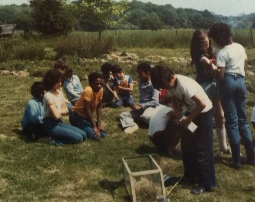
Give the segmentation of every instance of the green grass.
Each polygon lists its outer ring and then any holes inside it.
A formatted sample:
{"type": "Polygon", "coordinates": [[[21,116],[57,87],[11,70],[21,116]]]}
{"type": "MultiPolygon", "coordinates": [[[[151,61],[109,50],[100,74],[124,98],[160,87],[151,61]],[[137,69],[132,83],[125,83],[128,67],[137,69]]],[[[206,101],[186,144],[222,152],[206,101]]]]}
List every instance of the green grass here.
{"type": "MultiPolygon", "coordinates": [[[[20,202],[27,201],[45,201],[49,202],[62,201],[110,202],[114,201],[121,202],[126,202],[130,201],[123,183],[123,169],[121,163],[121,157],[152,153],[164,172],[174,176],[181,176],[183,172],[182,160],[178,158],[170,158],[158,151],[149,140],[147,129],[141,128],[132,135],[125,135],[122,130],[118,119],[120,112],[128,110],[128,108],[114,109],[107,108],[103,109],[103,120],[106,125],[109,136],[100,142],[88,140],[81,144],[58,147],[42,142],[31,143],[26,141],[20,136],[21,130],[20,124],[27,101],[31,98],[30,87],[33,82],[41,79],[34,77],[20,77],[0,75],[0,121],[1,125],[0,132],[0,201],[20,202]]],[[[238,172],[227,166],[231,160],[230,156],[219,153],[219,146],[215,137],[215,156],[217,179],[217,186],[213,192],[198,196],[189,195],[191,186],[178,185],[170,195],[171,201],[176,202],[205,202],[250,202],[255,201],[255,167],[246,166],[238,172]]],[[[195,77],[194,69],[182,63],[173,62],[173,57],[189,59],[189,49],[167,49],[147,48],[141,49],[134,48],[125,50],[129,53],[135,53],[143,60],[150,55],[167,57],[164,63],[169,64],[176,72],[195,77]]],[[[74,69],[74,73],[81,76],[93,70],[100,70],[101,60],[86,61],[77,57],[71,56],[67,57],[74,69]]],[[[23,61],[24,65],[33,67],[35,71],[45,71],[52,66],[54,60],[49,59],[42,61],[23,61]]],[[[137,64],[122,63],[124,71],[132,75],[136,80],[137,76],[135,70],[137,64]]],[[[250,92],[247,107],[247,115],[250,120],[251,109],[255,106],[255,95],[250,92]]],[[[250,71],[254,72],[255,49],[248,49],[247,53],[249,57],[250,71]]],[[[135,85],[134,97],[138,102],[138,86],[135,85]]],[[[250,76],[247,80],[252,81],[254,76],[250,76]]],[[[242,153],[246,156],[242,146],[242,153]]],[[[82,85],[86,85],[86,79],[82,85]]],[[[63,119],[68,122],[68,118],[63,119]]],[[[118,51],[122,51],[121,47],[118,51]]]]}

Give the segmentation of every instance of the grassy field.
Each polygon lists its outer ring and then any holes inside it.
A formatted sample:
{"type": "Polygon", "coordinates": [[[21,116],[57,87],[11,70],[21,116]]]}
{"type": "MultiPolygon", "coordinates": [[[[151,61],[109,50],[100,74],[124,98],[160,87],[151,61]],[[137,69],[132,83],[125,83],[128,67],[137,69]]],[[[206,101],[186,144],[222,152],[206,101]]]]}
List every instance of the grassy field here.
{"type": "MultiPolygon", "coordinates": [[[[0,153],[0,201],[20,202],[27,201],[37,201],[54,202],[65,201],[72,202],[76,201],[93,202],[126,202],[130,201],[123,182],[123,169],[121,163],[121,157],[151,153],[165,173],[178,177],[184,173],[181,157],[170,158],[156,149],[148,138],[148,132],[147,128],[141,128],[132,135],[127,135],[122,131],[118,117],[121,112],[130,109],[126,108],[117,109],[103,108],[103,120],[107,128],[109,136],[100,142],[95,142],[88,140],[81,144],[75,145],[68,145],[59,147],[48,144],[47,141],[31,142],[26,141],[21,135],[21,128],[20,124],[27,101],[31,98],[30,87],[33,82],[42,79],[38,77],[22,77],[6,75],[0,75],[0,153]]],[[[217,187],[212,192],[197,196],[189,194],[191,187],[186,185],[178,185],[170,195],[171,201],[176,202],[206,202],[255,202],[255,167],[245,165],[242,170],[236,171],[229,167],[231,157],[220,153],[216,137],[215,140],[215,158],[217,177],[217,187]]],[[[137,62],[145,60],[150,60],[152,64],[163,63],[170,65],[176,72],[195,77],[195,71],[188,64],[190,60],[188,49],[180,49],[134,48],[115,48],[120,52],[125,50],[129,53],[134,53],[139,57],[135,59],[130,58],[121,63],[113,57],[110,61],[119,63],[125,71],[137,79],[135,70],[137,62]]],[[[76,56],[67,57],[75,73],[82,77],[93,70],[99,70],[104,58],[93,59],[89,60],[80,58],[76,56]]],[[[40,75],[52,66],[55,60],[49,59],[31,61],[25,60],[9,61],[8,65],[18,64],[28,67],[34,67],[32,72],[41,71],[36,75],[40,75]]],[[[247,49],[248,59],[248,81],[252,89],[254,85],[255,62],[255,49],[247,49]]],[[[251,108],[255,106],[255,97],[254,93],[250,93],[247,105],[247,114],[250,119],[251,108]]],[[[134,97],[138,102],[138,86],[135,85],[134,97]]],[[[88,82],[83,79],[83,87],[88,82]]],[[[68,117],[64,117],[64,121],[68,122],[68,117]]],[[[242,146],[242,153],[246,156],[242,146]]],[[[167,190],[171,189],[170,185],[167,190]]]]}

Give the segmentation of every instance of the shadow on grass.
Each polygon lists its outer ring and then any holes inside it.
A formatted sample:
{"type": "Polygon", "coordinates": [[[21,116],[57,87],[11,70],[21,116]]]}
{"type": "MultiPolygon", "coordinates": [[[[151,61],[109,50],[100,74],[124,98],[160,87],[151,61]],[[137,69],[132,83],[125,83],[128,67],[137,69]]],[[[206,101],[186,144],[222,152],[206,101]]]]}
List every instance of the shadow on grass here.
{"type": "Polygon", "coordinates": [[[27,140],[23,133],[24,132],[20,129],[16,129],[18,128],[14,129],[13,128],[12,132],[18,135],[18,138],[26,142],[27,142],[27,140]]]}
{"type": "MultiPolygon", "coordinates": [[[[111,192],[112,197],[115,198],[115,190],[119,189],[120,188],[125,186],[125,182],[124,179],[122,179],[119,181],[110,181],[106,179],[105,180],[101,180],[99,183],[99,184],[102,188],[107,190],[111,192]]],[[[128,199],[130,198],[127,195],[128,199]]]]}
{"type": "Polygon", "coordinates": [[[16,133],[18,135],[23,136],[23,133],[21,129],[13,129],[12,132],[16,133]]]}

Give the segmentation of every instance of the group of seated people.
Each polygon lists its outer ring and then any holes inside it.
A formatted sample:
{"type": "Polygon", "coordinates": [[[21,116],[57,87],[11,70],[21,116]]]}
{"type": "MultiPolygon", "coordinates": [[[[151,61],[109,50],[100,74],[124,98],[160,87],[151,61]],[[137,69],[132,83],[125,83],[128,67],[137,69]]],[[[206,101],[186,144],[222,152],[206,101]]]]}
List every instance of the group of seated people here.
{"type": "MultiPolygon", "coordinates": [[[[230,60],[235,62],[235,54],[231,55],[233,50],[227,49],[219,53],[216,60],[211,49],[211,44],[207,33],[200,30],[195,30],[191,44],[191,56],[197,70],[197,81],[186,76],[175,74],[169,67],[162,65],[157,65],[152,68],[150,64],[145,62],[138,64],[137,69],[139,80],[140,101],[136,104],[132,95],[133,89],[132,77],[125,74],[120,66],[107,63],[103,64],[101,68],[102,73],[94,72],[90,73],[88,77],[89,84],[83,89],[78,76],[73,75],[72,69],[65,59],[59,59],[52,70],[48,71],[41,82],[35,82],[31,88],[32,99],[28,102],[22,122],[23,133],[30,139],[36,140],[46,134],[52,137],[56,145],[79,143],[85,141],[87,137],[97,141],[108,136],[102,125],[102,106],[116,108],[124,105],[132,109],[120,114],[120,121],[125,133],[129,134],[138,130],[140,124],[147,124],[149,128],[149,138],[156,146],[170,154],[174,154],[179,151],[175,148],[180,140],[184,167],[184,176],[187,181],[198,186],[192,190],[192,194],[200,194],[211,189],[216,186],[216,181],[214,161],[214,151],[213,114],[215,118],[220,150],[226,154],[230,154],[230,149],[227,145],[225,127],[227,131],[232,152],[232,164],[235,169],[241,169],[240,138],[242,137],[247,156],[246,164],[255,165],[254,147],[249,126],[245,112],[246,88],[239,93],[241,101],[235,102],[231,100],[236,91],[227,90],[226,86],[240,90],[239,86],[228,86],[228,79],[241,80],[238,84],[245,87],[243,71],[239,73],[231,72],[233,67],[229,67],[225,60],[225,52],[230,51],[230,60]],[[69,114],[70,124],[64,123],[61,119],[64,114],[69,114]],[[222,101],[226,120],[226,127],[224,121],[224,115],[221,105],[222,101]],[[68,99],[66,99],[62,91],[62,84],[68,99]],[[92,116],[96,112],[97,120],[92,116]],[[239,112],[233,115],[235,111],[239,112]],[[215,78],[219,79],[218,83],[215,78]]],[[[216,23],[210,30],[210,37],[220,44],[226,40],[222,47],[233,48],[237,46],[242,53],[242,63],[237,62],[233,70],[242,69],[246,56],[244,49],[232,41],[230,28],[224,23],[216,23]],[[221,36],[224,30],[228,35],[221,36]]],[[[252,122],[255,123],[255,108],[252,117],[252,122]]]]}

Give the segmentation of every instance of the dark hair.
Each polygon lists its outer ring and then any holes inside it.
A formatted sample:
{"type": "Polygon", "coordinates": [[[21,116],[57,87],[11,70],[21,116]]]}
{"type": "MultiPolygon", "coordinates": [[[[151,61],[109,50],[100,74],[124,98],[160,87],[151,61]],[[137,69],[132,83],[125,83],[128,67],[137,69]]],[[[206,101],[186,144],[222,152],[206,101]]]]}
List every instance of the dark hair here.
{"type": "Polygon", "coordinates": [[[94,83],[96,79],[100,78],[101,79],[102,79],[102,75],[100,73],[96,72],[91,72],[93,73],[90,73],[88,77],[89,83],[90,84],[94,83]]]}
{"type": "Polygon", "coordinates": [[[31,87],[31,93],[33,96],[34,97],[38,99],[42,97],[40,96],[42,95],[44,91],[43,82],[34,82],[32,86],[31,87]]]}
{"type": "Polygon", "coordinates": [[[232,35],[230,27],[225,23],[223,23],[219,22],[221,23],[216,23],[212,25],[212,26],[209,30],[208,36],[213,39],[216,43],[222,47],[223,47],[227,45],[231,42],[231,39],[232,35]]]}
{"type": "Polygon", "coordinates": [[[112,69],[113,73],[119,73],[123,71],[121,67],[119,65],[115,64],[114,64],[112,69]]]}
{"type": "MultiPolygon", "coordinates": [[[[206,31],[199,29],[197,29],[194,33],[192,37],[190,49],[191,56],[192,60],[191,64],[194,64],[194,61],[199,59],[199,58],[201,54],[202,53],[200,49],[203,44],[204,39],[207,37],[207,35],[206,31]]],[[[209,47],[207,51],[208,52],[203,52],[204,55],[210,59],[216,58],[215,57],[215,53],[214,55],[213,49],[211,45],[211,42],[208,36],[209,41],[209,47]]]]}
{"type": "Polygon", "coordinates": [[[147,72],[150,73],[151,71],[151,67],[149,63],[147,62],[144,62],[140,63],[137,67],[137,71],[147,72]]]}
{"type": "Polygon", "coordinates": [[[64,79],[65,79],[69,78],[73,76],[73,71],[71,67],[67,67],[65,72],[64,75],[64,79]]]}
{"type": "Polygon", "coordinates": [[[167,90],[170,81],[173,79],[174,73],[173,71],[166,66],[160,65],[158,65],[153,68],[152,67],[151,74],[151,81],[155,89],[159,89],[166,88],[167,90]]]}
{"type": "Polygon", "coordinates": [[[54,67],[54,69],[61,70],[63,71],[64,70],[68,68],[69,67],[67,63],[66,58],[64,58],[64,57],[59,59],[55,62],[54,67]]]}
{"type": "Polygon", "coordinates": [[[108,62],[104,63],[101,67],[101,70],[103,73],[107,73],[113,70],[113,65],[108,62]]]}
{"type": "Polygon", "coordinates": [[[52,69],[54,70],[49,70],[46,74],[43,79],[43,85],[45,90],[48,91],[52,89],[54,85],[60,81],[63,81],[63,77],[62,73],[58,70],[56,69],[52,69]]]}

